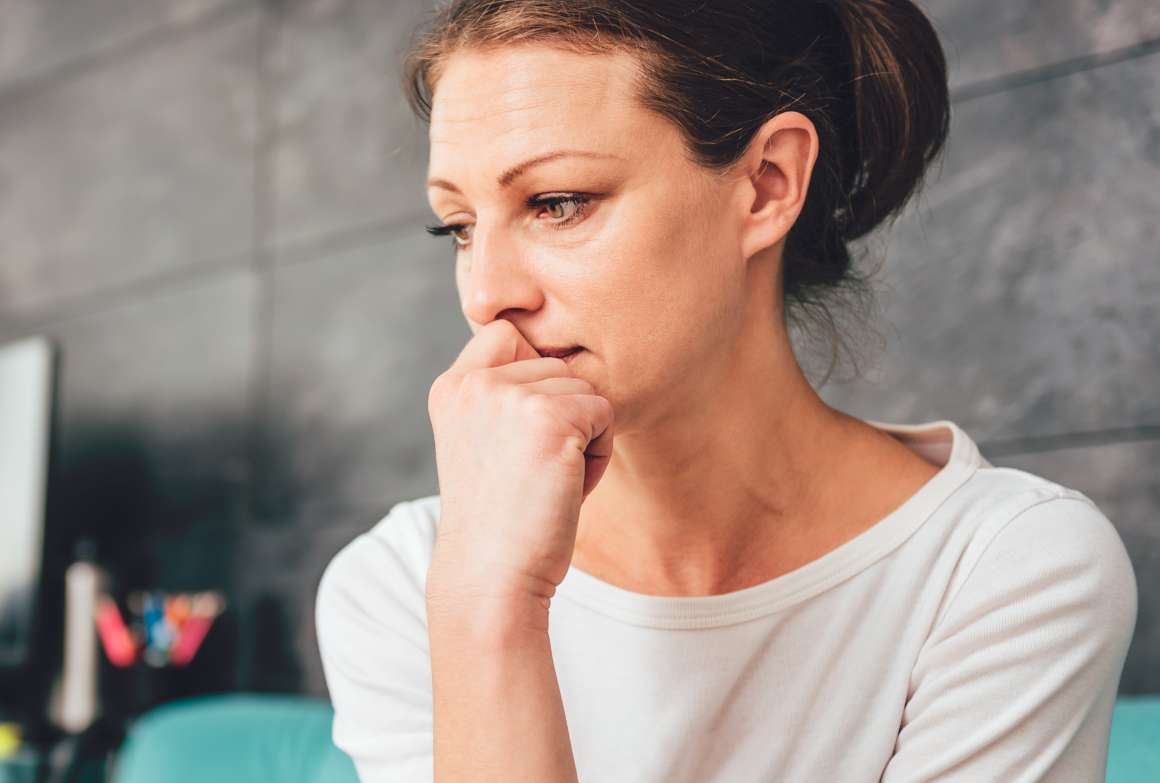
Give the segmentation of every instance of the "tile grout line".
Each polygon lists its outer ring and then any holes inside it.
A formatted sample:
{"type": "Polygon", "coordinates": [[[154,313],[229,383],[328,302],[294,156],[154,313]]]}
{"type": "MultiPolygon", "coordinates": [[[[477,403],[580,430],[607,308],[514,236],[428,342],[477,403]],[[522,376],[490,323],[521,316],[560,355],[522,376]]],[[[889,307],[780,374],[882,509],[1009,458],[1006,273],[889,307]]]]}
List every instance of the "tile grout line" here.
{"type": "Polygon", "coordinates": [[[35,333],[54,327],[90,317],[157,296],[163,297],[208,284],[215,279],[249,269],[252,265],[252,252],[241,251],[198,262],[140,279],[99,288],[70,298],[51,306],[32,316],[18,317],[8,322],[0,322],[0,331],[18,336],[35,333]]]}
{"type": "Polygon", "coordinates": [[[275,279],[271,238],[276,232],[276,218],[271,199],[273,165],[268,151],[276,142],[278,130],[273,120],[271,108],[273,81],[265,66],[269,45],[276,34],[278,21],[267,5],[262,5],[255,35],[254,77],[255,81],[255,144],[253,150],[253,242],[252,265],[256,279],[255,303],[252,318],[253,336],[248,443],[249,481],[247,485],[245,502],[247,527],[260,517],[260,489],[267,461],[263,455],[272,421],[269,410],[275,321],[275,279]]]}
{"type": "MultiPolygon", "coordinates": [[[[390,241],[419,218],[412,216],[402,216],[373,221],[329,232],[279,248],[266,237],[257,249],[252,248],[206,260],[190,262],[184,266],[142,278],[89,291],[48,306],[34,315],[15,318],[7,322],[0,321],[0,332],[11,332],[17,335],[27,333],[90,316],[147,298],[172,294],[198,285],[215,277],[247,269],[254,270],[258,276],[271,275],[279,268],[324,260],[332,253],[356,250],[378,242],[390,241]],[[289,257],[279,262],[278,253],[284,253],[289,257]]],[[[274,223],[273,216],[265,215],[261,218],[267,226],[274,223]]],[[[256,216],[260,207],[255,203],[254,210],[256,216]]]]}
{"type": "MultiPolygon", "coordinates": [[[[268,4],[260,3],[254,32],[252,71],[254,90],[253,117],[253,143],[251,147],[251,245],[248,265],[255,282],[250,319],[250,361],[246,392],[245,457],[247,468],[247,481],[243,490],[239,550],[244,544],[245,536],[253,530],[258,516],[258,495],[263,464],[262,452],[269,420],[268,411],[273,314],[273,283],[266,246],[271,223],[267,190],[269,178],[266,151],[272,129],[269,123],[269,90],[264,65],[271,26],[268,4]]],[[[252,688],[259,678],[255,665],[253,638],[243,643],[234,673],[234,687],[244,690],[252,688]]],[[[244,581],[235,569],[233,577],[240,590],[244,581]]]]}
{"type": "Polygon", "coordinates": [[[951,91],[951,104],[957,104],[1043,82],[1130,60],[1149,56],[1160,51],[1160,38],[1143,41],[1106,52],[1084,55],[967,84],[951,91]]]}
{"type": "Polygon", "coordinates": [[[185,39],[230,23],[253,8],[250,2],[226,2],[189,19],[173,22],[163,22],[151,29],[119,42],[115,42],[56,64],[50,65],[13,77],[0,85],[0,106],[9,101],[16,101],[29,95],[54,87],[56,82],[64,82],[116,64],[122,60],[181,42],[185,39]]]}
{"type": "Polygon", "coordinates": [[[1136,442],[1160,441],[1160,425],[1140,425],[1140,426],[1062,433],[1051,435],[1019,437],[1008,439],[979,442],[979,449],[986,456],[1015,456],[1025,454],[1053,452],[1077,448],[1085,448],[1136,442]]]}
{"type": "Polygon", "coordinates": [[[278,268],[300,265],[322,260],[334,254],[358,250],[372,245],[403,238],[405,229],[415,228],[415,236],[426,236],[421,233],[420,218],[415,213],[371,220],[329,231],[325,231],[309,237],[288,241],[286,245],[273,247],[278,258],[275,264],[278,268]]]}

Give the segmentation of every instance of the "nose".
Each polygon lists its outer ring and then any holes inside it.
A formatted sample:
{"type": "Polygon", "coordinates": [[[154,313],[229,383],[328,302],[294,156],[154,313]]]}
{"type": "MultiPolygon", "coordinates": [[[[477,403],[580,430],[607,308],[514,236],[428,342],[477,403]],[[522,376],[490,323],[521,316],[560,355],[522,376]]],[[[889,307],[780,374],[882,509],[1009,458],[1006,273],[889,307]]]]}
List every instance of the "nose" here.
{"type": "Polygon", "coordinates": [[[541,291],[528,259],[517,243],[512,241],[501,229],[480,229],[478,223],[472,235],[472,245],[458,275],[462,307],[466,319],[482,325],[490,322],[509,309],[534,310],[540,305],[541,291]]]}

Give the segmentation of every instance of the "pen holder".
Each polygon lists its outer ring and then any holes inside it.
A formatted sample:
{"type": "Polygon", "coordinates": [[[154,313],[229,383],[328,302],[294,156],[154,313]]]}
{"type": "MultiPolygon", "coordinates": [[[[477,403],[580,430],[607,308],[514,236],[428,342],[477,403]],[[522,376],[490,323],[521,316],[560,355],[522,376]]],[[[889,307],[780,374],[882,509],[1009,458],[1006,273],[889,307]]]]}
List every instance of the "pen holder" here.
{"type": "Polygon", "coordinates": [[[168,699],[196,690],[194,661],[212,627],[227,605],[221,592],[171,593],[156,591],[134,591],[127,595],[123,605],[107,594],[100,595],[95,618],[102,650],[101,699],[106,711],[122,717],[136,715],[168,699]]]}

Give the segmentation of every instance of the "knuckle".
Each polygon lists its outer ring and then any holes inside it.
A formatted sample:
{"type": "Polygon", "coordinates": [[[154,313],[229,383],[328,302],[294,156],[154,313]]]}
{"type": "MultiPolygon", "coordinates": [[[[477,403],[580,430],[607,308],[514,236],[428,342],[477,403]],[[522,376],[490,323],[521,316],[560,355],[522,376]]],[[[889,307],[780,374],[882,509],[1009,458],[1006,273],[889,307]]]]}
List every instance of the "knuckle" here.
{"type": "Polygon", "coordinates": [[[460,388],[465,395],[472,398],[475,398],[486,393],[492,384],[492,379],[488,374],[480,370],[473,370],[468,372],[463,376],[460,388]]]}
{"type": "Polygon", "coordinates": [[[583,451],[586,449],[588,442],[583,436],[577,433],[572,433],[564,437],[561,441],[558,448],[555,452],[555,458],[563,463],[571,463],[581,458],[583,451]]]}
{"type": "Polygon", "coordinates": [[[533,396],[532,393],[523,388],[517,384],[507,384],[498,391],[498,395],[504,408],[509,410],[513,408],[519,408],[527,398],[533,396]]]}
{"type": "Polygon", "coordinates": [[[525,413],[532,419],[540,423],[551,419],[554,413],[554,403],[548,395],[538,394],[523,394],[523,404],[525,413]]]}

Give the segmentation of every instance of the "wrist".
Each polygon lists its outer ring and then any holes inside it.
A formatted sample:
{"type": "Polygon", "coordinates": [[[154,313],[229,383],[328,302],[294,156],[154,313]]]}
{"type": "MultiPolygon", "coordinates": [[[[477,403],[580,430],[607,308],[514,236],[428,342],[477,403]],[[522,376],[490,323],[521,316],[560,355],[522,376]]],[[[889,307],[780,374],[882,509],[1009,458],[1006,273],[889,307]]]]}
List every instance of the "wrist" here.
{"type": "Polygon", "coordinates": [[[494,652],[501,653],[545,643],[548,639],[549,613],[539,599],[517,600],[479,600],[453,593],[443,593],[427,598],[427,621],[429,638],[433,651],[446,645],[460,649],[470,648],[478,652],[494,652]]]}
{"type": "Polygon", "coordinates": [[[556,588],[554,584],[530,577],[518,575],[502,576],[495,571],[478,575],[466,573],[464,569],[456,565],[444,568],[434,562],[427,572],[425,588],[427,601],[450,605],[464,605],[520,613],[534,610],[547,611],[556,588]]]}
{"type": "Polygon", "coordinates": [[[438,539],[426,574],[426,593],[428,600],[446,600],[458,603],[483,604],[501,611],[506,607],[515,612],[531,611],[531,607],[539,607],[546,612],[556,591],[556,583],[506,563],[486,562],[477,554],[464,554],[463,547],[438,539]]]}

